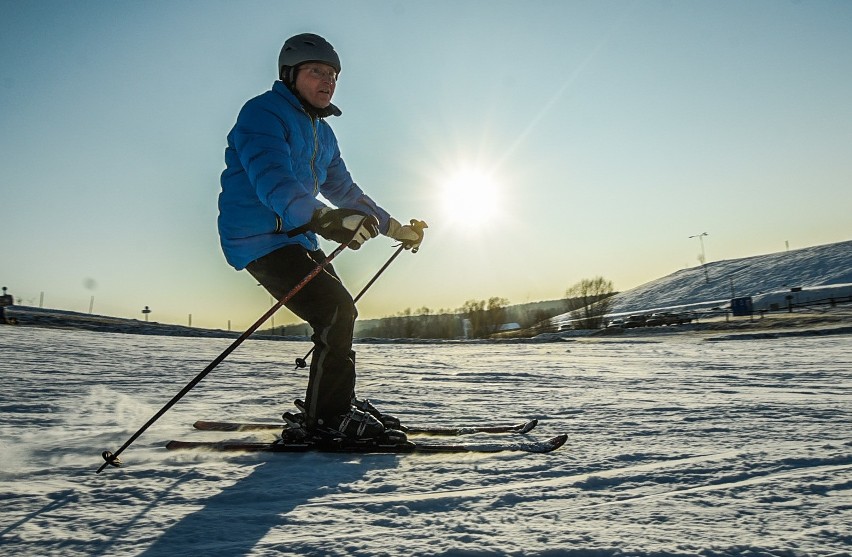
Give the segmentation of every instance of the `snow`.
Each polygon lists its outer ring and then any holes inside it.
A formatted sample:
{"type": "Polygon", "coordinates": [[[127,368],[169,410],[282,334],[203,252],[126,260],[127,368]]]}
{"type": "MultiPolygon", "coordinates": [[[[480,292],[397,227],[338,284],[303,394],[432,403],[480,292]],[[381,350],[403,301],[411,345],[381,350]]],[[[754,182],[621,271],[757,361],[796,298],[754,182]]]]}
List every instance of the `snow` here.
{"type": "Polygon", "coordinates": [[[115,450],[232,341],[225,339],[148,336],[28,327],[1,327],[0,342],[0,555],[140,555],[145,556],[342,555],[750,556],[838,556],[852,553],[852,361],[848,334],[786,336],[774,338],[706,332],[633,333],[615,338],[581,338],[534,344],[358,344],[359,393],[412,424],[463,425],[492,420],[511,423],[534,417],[542,419],[532,438],[569,433],[567,446],[551,454],[422,455],[230,454],[164,450],[167,439],[265,438],[267,434],[199,432],[189,426],[196,419],[274,420],[305,392],[306,374],[288,364],[309,348],[303,343],[248,340],[121,455],[126,465],[96,474],[102,450],[115,450]]]}

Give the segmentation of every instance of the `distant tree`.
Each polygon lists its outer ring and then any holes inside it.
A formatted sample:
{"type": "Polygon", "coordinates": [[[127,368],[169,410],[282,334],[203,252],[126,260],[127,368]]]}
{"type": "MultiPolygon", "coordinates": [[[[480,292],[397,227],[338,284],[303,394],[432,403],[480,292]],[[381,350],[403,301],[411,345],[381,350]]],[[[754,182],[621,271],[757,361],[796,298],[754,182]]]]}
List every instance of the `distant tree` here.
{"type": "Polygon", "coordinates": [[[454,339],[462,336],[462,329],[461,316],[449,310],[440,309],[437,313],[427,307],[423,307],[413,311],[409,307],[393,316],[380,318],[372,327],[361,330],[358,334],[359,337],[440,339],[454,339]]]}
{"type": "Polygon", "coordinates": [[[584,329],[597,329],[603,326],[605,316],[612,307],[612,297],[615,293],[612,282],[601,277],[596,277],[592,279],[584,279],[567,289],[566,293],[567,303],[567,308],[575,322],[575,328],[584,329]]]}
{"type": "Polygon", "coordinates": [[[507,302],[506,298],[492,297],[487,302],[483,300],[468,300],[460,310],[470,322],[471,326],[471,335],[475,338],[485,338],[498,330],[505,320],[507,302]]]}
{"type": "Polygon", "coordinates": [[[461,308],[461,312],[470,323],[470,333],[475,338],[480,338],[484,329],[485,313],[485,302],[481,300],[467,300],[461,308]]]}
{"type": "Polygon", "coordinates": [[[553,327],[550,322],[550,318],[557,314],[563,312],[555,310],[548,311],[541,309],[528,312],[520,323],[523,328],[530,329],[531,334],[537,334],[545,332],[552,332],[553,327]]]}
{"type": "Polygon", "coordinates": [[[509,303],[506,298],[493,297],[488,300],[486,315],[487,313],[488,334],[490,334],[498,331],[502,325],[506,323],[506,307],[509,303]]]}

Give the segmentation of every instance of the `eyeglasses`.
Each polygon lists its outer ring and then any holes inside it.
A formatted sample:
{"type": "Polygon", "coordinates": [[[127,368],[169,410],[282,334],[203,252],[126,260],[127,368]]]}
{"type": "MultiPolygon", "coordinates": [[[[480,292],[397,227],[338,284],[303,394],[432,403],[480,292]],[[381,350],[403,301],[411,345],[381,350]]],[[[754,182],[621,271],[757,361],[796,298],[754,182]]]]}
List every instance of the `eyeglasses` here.
{"type": "Polygon", "coordinates": [[[332,83],[336,83],[338,78],[337,72],[333,70],[325,70],[318,67],[312,66],[308,66],[301,68],[308,72],[311,76],[317,79],[332,83]]]}

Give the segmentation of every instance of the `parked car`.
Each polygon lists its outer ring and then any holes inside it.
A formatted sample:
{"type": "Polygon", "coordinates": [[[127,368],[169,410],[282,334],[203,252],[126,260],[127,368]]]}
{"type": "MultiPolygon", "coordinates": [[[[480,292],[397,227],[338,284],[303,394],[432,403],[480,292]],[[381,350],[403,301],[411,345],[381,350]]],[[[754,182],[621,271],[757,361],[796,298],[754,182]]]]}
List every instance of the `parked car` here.
{"type": "Polygon", "coordinates": [[[688,313],[681,313],[683,314],[678,314],[676,315],[677,319],[677,323],[678,325],[685,324],[690,324],[693,319],[693,318],[692,314],[688,313]]]}
{"type": "Polygon", "coordinates": [[[653,327],[654,326],[661,326],[669,324],[669,314],[665,313],[654,313],[649,316],[645,322],[645,326],[653,327]]]}
{"type": "Polygon", "coordinates": [[[614,318],[616,319],[612,319],[607,325],[607,328],[622,328],[624,325],[624,321],[626,321],[622,318],[614,318]]]}
{"type": "Polygon", "coordinates": [[[625,328],[631,328],[644,327],[646,323],[647,317],[644,315],[631,315],[624,320],[622,327],[625,328]]]}

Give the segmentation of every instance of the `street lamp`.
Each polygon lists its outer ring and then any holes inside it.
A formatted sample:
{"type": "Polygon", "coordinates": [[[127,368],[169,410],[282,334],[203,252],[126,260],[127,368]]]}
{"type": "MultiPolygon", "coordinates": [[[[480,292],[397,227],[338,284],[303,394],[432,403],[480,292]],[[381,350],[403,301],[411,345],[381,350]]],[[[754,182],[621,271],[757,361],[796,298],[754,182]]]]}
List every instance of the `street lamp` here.
{"type": "Polygon", "coordinates": [[[690,239],[694,238],[698,238],[700,243],[701,249],[700,261],[705,274],[705,278],[708,284],[709,282],[709,277],[707,269],[705,264],[706,262],[705,250],[704,246],[703,237],[710,235],[705,232],[700,233],[702,234],[694,235],[689,237],[690,239]]]}

